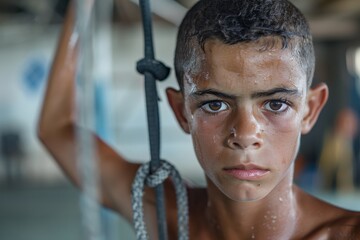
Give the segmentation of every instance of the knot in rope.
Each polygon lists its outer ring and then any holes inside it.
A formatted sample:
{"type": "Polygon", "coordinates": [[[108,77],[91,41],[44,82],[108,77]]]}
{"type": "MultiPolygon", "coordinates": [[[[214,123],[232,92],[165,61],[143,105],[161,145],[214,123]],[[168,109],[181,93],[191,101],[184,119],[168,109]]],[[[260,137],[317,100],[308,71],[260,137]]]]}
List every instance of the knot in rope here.
{"type": "Polygon", "coordinates": [[[149,162],[142,165],[138,170],[136,174],[135,179],[132,186],[132,198],[133,220],[135,229],[136,239],[141,240],[149,240],[147,233],[144,218],[143,203],[142,199],[144,194],[144,188],[145,184],[150,187],[155,187],[160,184],[166,179],[170,176],[172,180],[173,184],[175,188],[177,205],[178,213],[177,217],[178,221],[178,240],[188,240],[188,205],[187,194],[185,185],[181,178],[179,173],[173,165],[166,161],[160,159],[160,166],[154,173],[150,174],[150,164],[149,162]]]}
{"type": "Polygon", "coordinates": [[[140,60],[139,60],[136,67],[138,72],[142,74],[143,74],[146,72],[151,73],[155,79],[160,80],[160,81],[165,80],[168,76],[170,72],[170,68],[161,62],[155,59],[145,58],[140,60]]]}

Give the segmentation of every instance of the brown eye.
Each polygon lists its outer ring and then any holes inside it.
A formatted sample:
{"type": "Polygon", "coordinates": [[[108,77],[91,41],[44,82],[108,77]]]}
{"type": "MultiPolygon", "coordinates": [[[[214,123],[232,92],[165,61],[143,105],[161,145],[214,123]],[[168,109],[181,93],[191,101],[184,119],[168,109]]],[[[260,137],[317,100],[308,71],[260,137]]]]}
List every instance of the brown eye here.
{"type": "Polygon", "coordinates": [[[213,103],[209,103],[209,109],[211,109],[213,111],[217,111],[221,109],[222,105],[222,103],[220,102],[211,102],[213,103]]]}
{"type": "Polygon", "coordinates": [[[270,101],[269,106],[272,110],[276,111],[280,110],[283,105],[283,103],[279,102],[271,102],[270,101]]]}
{"type": "Polygon", "coordinates": [[[225,103],[221,101],[213,101],[211,102],[210,102],[203,104],[201,108],[205,111],[211,113],[217,113],[228,109],[228,105],[225,103]]]}
{"type": "Polygon", "coordinates": [[[285,111],[289,108],[289,104],[285,101],[281,100],[270,100],[272,101],[268,101],[265,105],[265,109],[275,113],[280,113],[285,111]]]}

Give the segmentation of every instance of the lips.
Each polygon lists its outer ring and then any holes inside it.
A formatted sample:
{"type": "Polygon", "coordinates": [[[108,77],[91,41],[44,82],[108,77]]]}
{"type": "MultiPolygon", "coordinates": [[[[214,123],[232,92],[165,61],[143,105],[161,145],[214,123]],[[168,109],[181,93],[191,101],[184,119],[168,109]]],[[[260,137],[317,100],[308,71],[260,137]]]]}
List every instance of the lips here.
{"type": "Polygon", "coordinates": [[[240,180],[258,180],[266,176],[270,171],[270,170],[256,165],[250,164],[248,165],[240,165],[232,167],[224,168],[223,170],[228,174],[240,180]]]}

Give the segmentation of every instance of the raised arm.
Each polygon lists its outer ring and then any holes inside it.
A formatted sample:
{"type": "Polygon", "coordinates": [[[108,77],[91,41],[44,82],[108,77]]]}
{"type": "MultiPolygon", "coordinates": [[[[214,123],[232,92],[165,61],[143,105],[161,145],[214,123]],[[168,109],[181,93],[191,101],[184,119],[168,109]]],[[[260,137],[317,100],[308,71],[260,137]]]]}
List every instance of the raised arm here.
{"type": "MultiPolygon", "coordinates": [[[[81,180],[77,169],[76,116],[75,110],[74,81],[76,72],[77,58],[77,44],[76,34],[74,34],[74,7],[70,4],[64,24],[49,77],[45,96],[38,125],[38,135],[41,141],[62,169],[63,171],[75,185],[81,188],[81,180]]],[[[104,142],[98,136],[94,135],[95,142],[99,159],[100,192],[102,205],[117,211],[129,220],[132,218],[131,203],[131,186],[134,176],[139,165],[130,163],[117,153],[104,142]]]]}

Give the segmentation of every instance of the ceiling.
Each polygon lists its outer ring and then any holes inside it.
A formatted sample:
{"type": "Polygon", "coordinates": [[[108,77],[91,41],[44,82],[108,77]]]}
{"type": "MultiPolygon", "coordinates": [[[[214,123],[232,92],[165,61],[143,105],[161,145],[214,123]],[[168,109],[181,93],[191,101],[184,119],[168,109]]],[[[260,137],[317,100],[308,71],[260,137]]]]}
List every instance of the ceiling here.
{"type": "MultiPolygon", "coordinates": [[[[314,37],[318,39],[339,39],[360,39],[360,0],[289,0],[295,5],[305,14],[309,21],[314,37]]],[[[155,0],[151,2],[153,11],[159,16],[176,25],[179,24],[186,9],[193,5],[197,0],[155,0]]],[[[124,9],[132,8],[132,11],[126,11],[133,19],[138,18],[138,9],[135,5],[139,2],[136,0],[115,0],[117,7],[122,14],[118,14],[124,17],[124,9]]]]}
{"type": "Polygon", "coordinates": [[[329,38],[334,39],[351,38],[355,38],[359,39],[360,33],[360,0],[292,0],[292,2],[302,10],[307,17],[310,23],[314,36],[318,38],[329,38]]]}
{"type": "MultiPolygon", "coordinates": [[[[290,0],[306,15],[310,23],[314,37],[318,39],[360,39],[360,0],[290,0]]],[[[35,19],[39,22],[48,22],[61,21],[66,5],[69,0],[0,0],[0,22],[7,19],[13,21],[15,14],[24,19],[35,19]]],[[[195,0],[151,0],[151,6],[156,15],[155,19],[169,22],[175,25],[179,24],[187,9],[197,1],[195,0]]],[[[140,16],[138,6],[138,0],[112,0],[115,2],[114,6],[115,20],[121,21],[125,23],[129,23],[140,20],[140,16]]]]}

